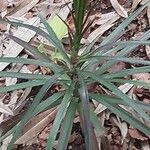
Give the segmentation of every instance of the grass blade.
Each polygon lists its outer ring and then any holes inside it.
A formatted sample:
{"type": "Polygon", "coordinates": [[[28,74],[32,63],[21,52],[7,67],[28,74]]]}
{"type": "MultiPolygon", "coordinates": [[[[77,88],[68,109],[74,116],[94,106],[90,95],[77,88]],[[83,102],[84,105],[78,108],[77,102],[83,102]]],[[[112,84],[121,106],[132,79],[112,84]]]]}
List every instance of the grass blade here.
{"type": "Polygon", "coordinates": [[[95,100],[104,105],[114,113],[118,115],[120,117],[126,121],[130,124],[134,126],[134,127],[138,129],[148,136],[150,136],[150,132],[149,127],[148,127],[135,118],[132,116],[134,115],[132,115],[117,105],[116,105],[112,103],[111,103],[110,99],[105,98],[101,98],[98,96],[96,96],[92,95],[91,97],[95,100]]]}
{"type": "Polygon", "coordinates": [[[73,122],[77,106],[77,102],[74,101],[76,100],[72,100],[69,106],[64,119],[60,132],[60,136],[59,137],[57,150],[66,150],[67,148],[68,143],[72,128],[73,124],[73,122]]]}
{"type": "Polygon", "coordinates": [[[46,149],[48,150],[52,150],[53,148],[54,143],[59,129],[60,127],[60,125],[62,121],[63,120],[66,113],[70,104],[71,100],[73,95],[72,94],[74,89],[74,85],[72,83],[71,86],[67,89],[61,104],[60,103],[59,109],[54,121],[53,126],[51,130],[51,132],[49,136],[47,145],[46,149]]]}
{"type": "Polygon", "coordinates": [[[83,122],[84,130],[83,128],[84,132],[85,140],[86,148],[87,150],[91,150],[92,148],[92,143],[91,134],[92,128],[90,120],[89,121],[90,116],[89,101],[88,95],[88,91],[83,79],[80,73],[78,73],[79,80],[80,86],[79,91],[78,89],[81,101],[81,106],[82,104],[81,109],[82,107],[81,112],[82,110],[81,114],[83,114],[83,122]]]}
{"type": "Polygon", "coordinates": [[[13,135],[13,137],[9,145],[8,146],[7,150],[11,150],[15,141],[18,139],[21,134],[23,128],[26,122],[30,119],[31,119],[32,115],[32,114],[37,106],[40,102],[48,90],[60,76],[61,74],[57,75],[54,76],[44,84],[34,99],[32,104],[31,104],[23,118],[19,124],[15,129],[15,131],[13,135]]]}

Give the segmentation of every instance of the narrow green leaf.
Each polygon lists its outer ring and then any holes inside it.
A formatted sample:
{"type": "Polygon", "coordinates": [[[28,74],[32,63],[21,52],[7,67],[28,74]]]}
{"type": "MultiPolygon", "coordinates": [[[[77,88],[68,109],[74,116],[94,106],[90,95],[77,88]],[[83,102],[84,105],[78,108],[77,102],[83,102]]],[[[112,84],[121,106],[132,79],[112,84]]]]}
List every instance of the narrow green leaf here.
{"type": "Polygon", "coordinates": [[[112,32],[109,36],[104,39],[104,40],[101,44],[101,45],[105,45],[106,44],[110,42],[108,41],[110,41],[123,31],[123,29],[129,25],[143,10],[147,7],[149,6],[150,2],[147,2],[146,4],[142,6],[134,12],[125,20],[112,32]]]}
{"type": "Polygon", "coordinates": [[[141,86],[145,88],[150,89],[150,83],[148,82],[146,82],[138,80],[133,80],[119,79],[107,79],[107,81],[115,82],[124,83],[129,83],[137,86],[141,86]]]}
{"type": "Polygon", "coordinates": [[[33,81],[22,82],[24,83],[19,83],[17,84],[4,87],[0,87],[0,93],[10,92],[11,91],[21,89],[32,87],[33,87],[45,84],[46,81],[44,80],[31,80],[33,81]]]}
{"type": "Polygon", "coordinates": [[[41,60],[43,61],[39,60],[36,60],[27,58],[23,58],[17,57],[18,58],[10,57],[0,57],[0,62],[16,63],[27,64],[31,64],[39,66],[48,67],[55,71],[56,72],[58,72],[59,70],[59,72],[63,70],[63,69],[59,67],[61,66],[58,66],[58,65],[54,63],[49,61],[50,62],[45,61],[41,60]]]}
{"type": "Polygon", "coordinates": [[[50,61],[49,57],[48,57],[44,54],[40,52],[39,51],[37,48],[24,41],[17,37],[11,35],[7,35],[7,37],[8,37],[20,45],[25,49],[26,49],[36,57],[36,58],[41,59],[48,62],[50,61]]]}
{"type": "MultiPolygon", "coordinates": [[[[138,45],[133,45],[135,46],[128,46],[123,49],[116,54],[116,57],[121,57],[125,56],[129,53],[133,51],[138,45]]],[[[102,74],[113,65],[119,61],[116,60],[111,60],[109,61],[105,64],[101,66],[98,70],[100,74],[102,74]]],[[[143,34],[139,39],[142,41],[144,41],[150,38],[150,30],[149,30],[143,34]]],[[[105,54],[106,53],[102,54],[105,55],[105,54]]],[[[108,52],[107,53],[108,55],[108,52]]]]}
{"type": "Polygon", "coordinates": [[[141,131],[148,136],[150,136],[150,131],[149,127],[148,127],[142,123],[134,117],[129,113],[122,108],[117,105],[116,105],[112,103],[111,103],[110,99],[104,98],[99,98],[99,96],[94,95],[90,96],[95,100],[104,105],[114,113],[120,117],[124,120],[128,122],[129,124],[133,125],[133,126],[141,131]]]}
{"type": "Polygon", "coordinates": [[[67,148],[68,142],[70,137],[73,124],[73,122],[77,106],[77,101],[76,103],[75,99],[73,99],[70,104],[66,113],[62,126],[60,130],[60,134],[57,147],[57,150],[66,150],[67,148]]]}
{"type": "Polygon", "coordinates": [[[38,114],[43,111],[44,111],[49,108],[57,101],[59,101],[59,100],[64,94],[64,92],[59,92],[57,93],[56,93],[51,96],[42,102],[38,104],[32,115],[34,115],[34,116],[38,114]]]}
{"type": "Polygon", "coordinates": [[[36,108],[37,106],[40,102],[49,89],[56,81],[60,76],[61,74],[57,75],[55,75],[44,84],[34,99],[33,102],[28,109],[23,118],[19,124],[15,129],[15,131],[13,135],[13,137],[9,145],[8,146],[7,150],[11,150],[15,141],[19,138],[20,135],[21,137],[21,133],[24,126],[27,121],[32,118],[32,114],[36,108]]]}
{"type": "Polygon", "coordinates": [[[105,80],[105,79],[98,76],[92,73],[88,73],[90,72],[86,73],[93,79],[96,81],[101,83],[102,84],[114,93],[124,101],[139,114],[146,120],[149,122],[150,122],[150,118],[149,115],[146,114],[142,108],[137,105],[134,101],[134,100],[131,99],[125,94],[120,90],[113,84],[108,81],[105,80]]]}
{"type": "Polygon", "coordinates": [[[59,129],[62,121],[63,120],[65,115],[67,111],[69,106],[72,99],[73,94],[74,86],[72,83],[68,89],[67,89],[61,104],[60,103],[59,109],[54,121],[53,126],[51,130],[51,132],[49,136],[47,145],[46,149],[48,150],[52,150],[53,148],[54,143],[59,129]]]}
{"type": "Polygon", "coordinates": [[[104,132],[104,128],[100,125],[102,125],[100,121],[95,112],[91,109],[90,110],[90,119],[96,131],[96,132],[99,136],[103,134],[104,132]]]}
{"type": "MultiPolygon", "coordinates": [[[[116,104],[114,105],[119,105],[130,106],[120,98],[113,96],[112,96],[101,94],[90,93],[89,96],[91,98],[93,97],[91,96],[98,97],[100,98],[98,99],[106,99],[112,103],[116,104]]],[[[146,112],[149,112],[150,110],[150,104],[143,102],[135,100],[134,102],[146,112]]]]}
{"type": "MultiPolygon", "coordinates": [[[[109,79],[123,77],[128,76],[134,74],[142,73],[146,73],[150,71],[150,66],[146,66],[142,67],[134,68],[118,71],[119,72],[109,73],[101,75],[103,78],[109,79]]],[[[99,71],[97,71],[95,72],[99,74],[99,71]]]]}
{"type": "Polygon", "coordinates": [[[83,116],[84,129],[85,140],[86,148],[87,150],[91,150],[92,148],[92,143],[91,134],[92,128],[90,120],[89,121],[90,116],[89,101],[88,95],[88,91],[83,79],[80,73],[78,73],[80,87],[78,91],[79,91],[80,99],[81,99],[81,103],[82,107],[81,105],[82,111],[81,109],[83,116]]]}
{"type": "Polygon", "coordinates": [[[33,79],[44,80],[48,80],[52,77],[48,75],[33,74],[26,73],[12,72],[4,71],[0,71],[0,77],[9,77],[16,78],[29,79],[33,79]]]}
{"type": "Polygon", "coordinates": [[[83,59],[80,60],[80,62],[85,61],[92,61],[101,59],[102,60],[116,60],[125,62],[137,64],[150,65],[150,61],[143,60],[135,58],[120,57],[116,57],[106,56],[90,56],[88,57],[87,57],[83,59]]]}
{"type": "Polygon", "coordinates": [[[70,59],[67,54],[64,47],[61,42],[58,38],[57,36],[51,27],[45,19],[39,14],[39,16],[43,24],[48,32],[49,36],[49,41],[54,45],[57,50],[58,48],[58,50],[66,62],[66,63],[70,64],[70,59]]]}

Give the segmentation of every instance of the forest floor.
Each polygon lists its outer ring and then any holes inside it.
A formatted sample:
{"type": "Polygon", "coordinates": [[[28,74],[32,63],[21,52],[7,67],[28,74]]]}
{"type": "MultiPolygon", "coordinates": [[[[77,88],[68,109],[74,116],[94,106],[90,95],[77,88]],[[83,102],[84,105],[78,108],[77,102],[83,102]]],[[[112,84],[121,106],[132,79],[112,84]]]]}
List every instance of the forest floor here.
{"type": "MultiPolygon", "coordinates": [[[[87,22],[94,21],[86,32],[82,41],[83,44],[89,44],[100,31],[102,35],[96,46],[97,46],[101,40],[111,33],[120,23],[142,5],[142,0],[118,0],[119,4],[116,3],[117,0],[100,0],[95,3],[95,0],[91,0],[89,8],[93,7],[87,22]],[[112,6],[116,4],[116,8],[112,6]]],[[[133,127],[120,119],[106,108],[101,105],[99,105],[95,108],[105,128],[105,134],[100,138],[102,150],[150,150],[150,139],[133,127]]],[[[1,17],[8,16],[12,19],[16,20],[20,20],[26,23],[37,26],[41,26],[35,9],[35,5],[40,12],[40,13],[49,20],[48,18],[53,16],[58,13],[64,21],[65,20],[71,29],[74,30],[73,21],[69,11],[63,0],[0,0],[0,7],[1,17]]],[[[55,118],[56,111],[54,109],[44,112],[31,120],[31,122],[26,128],[24,132],[30,132],[30,134],[35,134],[34,138],[30,139],[29,136],[21,142],[16,145],[16,150],[43,150],[45,149],[49,133],[53,122],[47,121],[55,118]],[[35,124],[41,121],[41,126],[36,128],[35,124]],[[48,114],[52,114],[46,121],[44,120],[48,114]]],[[[50,44],[39,36],[34,33],[26,32],[25,34],[19,30],[6,24],[0,24],[0,55],[16,57],[19,55],[26,58],[29,55],[14,43],[12,44],[2,33],[12,33],[16,36],[22,38],[26,41],[29,42],[35,46],[39,46],[43,42],[48,52],[52,49],[50,44]]],[[[16,118],[22,115],[25,109],[30,105],[33,98],[39,89],[40,88],[29,88],[25,90],[18,90],[0,95],[0,99],[6,107],[10,104],[18,103],[17,104],[16,116],[3,115],[4,111],[0,111],[0,130],[8,130],[7,126],[12,123],[12,119],[15,123],[16,118]],[[1,127],[6,126],[5,129],[1,127]]],[[[136,39],[146,31],[150,29],[150,7],[144,10],[126,29],[126,32],[121,37],[122,40],[127,40],[136,39]]],[[[75,119],[68,147],[68,150],[85,150],[84,138],[81,130],[79,117],[78,119],[78,115],[75,119]]],[[[150,103],[150,89],[145,89],[141,87],[136,87],[130,84],[123,84],[118,87],[129,95],[140,101],[150,103]]],[[[0,71],[4,70],[19,71],[26,73],[42,72],[42,74],[46,74],[48,70],[44,68],[38,68],[33,65],[10,65],[0,64],[0,71]]],[[[150,60],[150,46],[140,46],[128,55],[141,59],[150,60]]],[[[131,67],[131,64],[119,62],[109,69],[108,72],[120,71],[131,67]]],[[[0,78],[0,87],[11,85],[18,83],[17,79],[5,78],[0,78]]],[[[132,79],[143,80],[146,82],[150,82],[150,73],[133,74],[132,79]]],[[[102,90],[98,85],[94,85],[89,88],[94,91],[99,92],[102,90]]],[[[58,85],[52,88],[49,92],[50,94],[60,90],[58,85]]],[[[67,49],[69,45],[67,36],[62,41],[67,49]]],[[[5,145],[2,145],[3,149],[8,144],[6,140],[5,145]]],[[[137,67],[133,63],[132,67],[137,67]]],[[[10,108],[12,109],[16,108],[16,106],[10,108]]],[[[2,109],[0,104],[0,110],[2,109]]],[[[57,139],[55,145],[57,145],[57,139]]]]}

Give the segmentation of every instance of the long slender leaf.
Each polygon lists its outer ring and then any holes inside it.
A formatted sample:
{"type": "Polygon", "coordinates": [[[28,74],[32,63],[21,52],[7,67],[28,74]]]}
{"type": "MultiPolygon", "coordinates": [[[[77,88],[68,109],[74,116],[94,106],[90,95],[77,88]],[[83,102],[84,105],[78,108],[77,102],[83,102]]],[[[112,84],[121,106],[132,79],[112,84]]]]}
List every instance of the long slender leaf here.
{"type": "Polygon", "coordinates": [[[96,131],[96,132],[99,136],[103,134],[104,133],[104,129],[101,125],[101,123],[95,112],[91,109],[90,110],[90,119],[96,131]]]}
{"type": "Polygon", "coordinates": [[[49,136],[47,145],[46,149],[48,150],[52,150],[53,148],[54,142],[56,138],[60,125],[67,111],[69,106],[72,99],[73,94],[74,86],[72,83],[68,89],[67,89],[61,104],[60,103],[59,109],[54,121],[53,126],[51,130],[51,132],[49,136]]]}
{"type": "Polygon", "coordinates": [[[46,81],[44,80],[31,80],[33,81],[22,82],[24,83],[19,83],[17,84],[4,87],[1,87],[0,89],[0,93],[10,92],[11,91],[21,89],[32,87],[33,87],[45,84],[46,81]]]}
{"type": "Polygon", "coordinates": [[[0,77],[9,77],[16,78],[29,79],[33,79],[44,80],[48,80],[52,77],[51,76],[47,75],[34,74],[24,73],[14,72],[0,71],[0,77]]]}
{"type": "MultiPolygon", "coordinates": [[[[130,52],[131,52],[139,45],[136,45],[132,46],[128,46],[123,49],[116,54],[116,57],[121,57],[125,56],[130,52]]],[[[98,70],[100,74],[102,74],[114,64],[118,62],[117,60],[111,60],[109,61],[105,64],[101,66],[98,70]]],[[[150,38],[150,30],[149,30],[143,34],[140,38],[141,41],[144,41],[150,38]]],[[[105,54],[106,53],[102,54],[105,55],[105,54]]]]}
{"type": "Polygon", "coordinates": [[[150,89],[150,82],[146,82],[138,80],[132,80],[118,79],[107,79],[107,81],[115,82],[124,83],[128,83],[138,86],[142,86],[142,87],[150,89]]]}
{"type": "Polygon", "coordinates": [[[88,95],[88,91],[83,79],[80,73],[78,73],[79,81],[80,85],[79,92],[80,97],[82,106],[81,105],[82,109],[83,110],[81,110],[83,114],[83,123],[85,124],[83,124],[85,140],[86,148],[87,150],[91,150],[92,148],[92,143],[91,134],[92,128],[90,120],[89,121],[90,116],[89,101],[88,95]]]}
{"type": "Polygon", "coordinates": [[[149,127],[148,127],[135,118],[132,116],[134,115],[132,115],[117,105],[116,105],[112,103],[111,103],[110,99],[104,98],[99,98],[99,96],[94,95],[90,96],[95,100],[104,105],[114,113],[118,115],[120,117],[126,121],[130,124],[133,125],[133,126],[141,131],[145,134],[149,136],[150,136],[150,131],[149,127]]]}
{"type": "MultiPolygon", "coordinates": [[[[134,68],[124,70],[117,72],[113,73],[109,73],[101,75],[103,78],[109,79],[123,77],[128,76],[134,74],[142,73],[146,73],[150,71],[150,66],[146,66],[142,67],[134,68]]],[[[95,72],[99,74],[99,71],[97,71],[95,72]]]]}
{"type": "Polygon", "coordinates": [[[48,61],[50,61],[49,57],[48,57],[44,54],[40,52],[37,48],[24,41],[19,38],[12,35],[7,35],[7,37],[8,37],[20,45],[25,49],[26,49],[33,54],[36,58],[41,59],[44,61],[50,62],[48,61]]]}
{"type": "Polygon", "coordinates": [[[45,19],[39,14],[39,16],[43,24],[48,32],[49,36],[49,39],[51,39],[51,43],[55,46],[56,50],[57,48],[58,50],[64,59],[69,65],[70,63],[70,59],[65,51],[65,49],[61,42],[58,38],[57,36],[51,27],[45,19]]]}
{"type": "Polygon", "coordinates": [[[70,137],[73,124],[74,117],[76,110],[77,106],[77,102],[73,100],[72,100],[69,106],[64,119],[60,132],[59,140],[58,141],[57,150],[66,150],[67,148],[68,142],[70,137]]]}
{"type": "Polygon", "coordinates": [[[31,104],[23,118],[19,124],[15,129],[15,131],[13,135],[13,137],[9,145],[8,146],[7,150],[11,150],[14,143],[19,137],[21,134],[23,128],[25,124],[32,116],[32,114],[37,106],[40,102],[48,90],[60,76],[61,74],[57,75],[55,75],[49,80],[44,84],[34,99],[32,104],[31,104]]]}
{"type": "Polygon", "coordinates": [[[105,79],[98,76],[92,73],[88,73],[90,72],[86,73],[93,79],[96,81],[101,83],[102,84],[114,93],[124,101],[132,108],[138,113],[146,120],[149,122],[150,122],[150,118],[149,115],[147,115],[141,107],[140,107],[131,99],[125,94],[121,91],[113,84],[108,81],[105,80],[105,79]]]}
{"type": "Polygon", "coordinates": [[[95,60],[100,60],[98,59],[105,60],[114,60],[126,62],[130,63],[141,64],[146,65],[150,65],[150,61],[143,60],[135,58],[120,57],[116,57],[104,56],[90,56],[84,59],[81,59],[80,63],[82,61],[92,61],[93,62],[95,60]]]}
{"type": "Polygon", "coordinates": [[[48,62],[41,60],[37,60],[26,58],[22,58],[16,57],[18,58],[10,57],[0,57],[0,62],[4,62],[15,63],[27,64],[31,64],[45,67],[49,67],[50,68],[56,72],[58,72],[59,70],[59,72],[63,70],[62,68],[61,68],[56,64],[52,62],[48,62]]]}
{"type": "Polygon", "coordinates": [[[110,43],[108,42],[112,40],[111,39],[115,38],[118,34],[122,32],[124,28],[128,26],[130,22],[131,23],[145,8],[149,6],[150,2],[147,2],[147,3],[138,9],[134,12],[125,20],[111,33],[108,37],[104,39],[104,41],[100,44],[102,45],[106,45],[104,44],[110,43]]]}
{"type": "MultiPolygon", "coordinates": [[[[105,98],[111,102],[112,103],[117,104],[115,105],[119,105],[130,106],[120,98],[114,96],[110,96],[102,94],[89,93],[89,97],[92,98],[92,96],[93,96],[99,97],[99,99],[104,99],[105,98]]],[[[146,111],[149,112],[150,110],[150,104],[135,100],[134,102],[146,112],[146,111]]]]}
{"type": "Polygon", "coordinates": [[[60,92],[53,94],[53,95],[42,102],[38,104],[32,115],[34,115],[34,116],[47,109],[51,107],[49,106],[52,106],[56,101],[60,101],[59,100],[64,94],[64,92],[60,92]]]}

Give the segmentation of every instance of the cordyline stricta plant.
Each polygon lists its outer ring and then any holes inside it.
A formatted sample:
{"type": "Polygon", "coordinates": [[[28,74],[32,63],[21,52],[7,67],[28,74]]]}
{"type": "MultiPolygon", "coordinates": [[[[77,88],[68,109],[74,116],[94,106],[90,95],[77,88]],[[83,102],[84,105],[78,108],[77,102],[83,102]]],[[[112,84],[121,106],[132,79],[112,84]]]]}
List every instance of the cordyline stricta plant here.
{"type": "Polygon", "coordinates": [[[85,142],[85,146],[87,150],[92,150],[99,149],[98,147],[96,135],[101,135],[104,133],[104,129],[101,125],[100,121],[93,109],[92,104],[94,100],[105,106],[124,121],[136,128],[148,136],[150,136],[150,130],[145,122],[150,123],[150,117],[147,112],[150,110],[150,105],[145,103],[134,100],[126,94],[125,94],[118,88],[116,83],[128,83],[148,89],[150,88],[150,84],[146,82],[137,80],[132,80],[127,77],[133,74],[150,72],[150,61],[146,60],[140,60],[128,57],[128,54],[140,45],[150,45],[150,31],[146,31],[138,40],[123,41],[117,40],[125,28],[146,8],[150,5],[150,2],[148,2],[134,12],[126,19],[107,37],[102,41],[95,50],[93,46],[98,39],[97,36],[80,54],[79,52],[82,47],[81,40],[88,27],[86,23],[88,16],[87,6],[89,2],[86,0],[73,0],[73,6],[72,17],[74,21],[75,32],[68,30],[71,43],[70,50],[65,50],[64,46],[58,38],[47,21],[40,15],[39,16],[46,30],[46,32],[34,26],[2,19],[0,20],[9,23],[14,26],[27,28],[34,31],[38,34],[42,36],[52,44],[58,51],[61,56],[58,61],[52,61],[50,54],[49,56],[42,53],[35,47],[12,35],[8,35],[6,36],[22,46],[35,56],[31,58],[23,58],[19,57],[13,58],[0,57],[0,62],[27,64],[32,64],[52,69],[52,73],[48,75],[36,74],[31,74],[15,72],[0,71],[0,77],[8,77],[24,79],[23,81],[11,86],[0,88],[0,92],[3,93],[25,88],[39,86],[40,90],[33,99],[32,103],[25,113],[13,127],[8,131],[2,133],[0,139],[2,141],[11,134],[12,138],[8,147],[8,150],[13,149],[13,146],[22,134],[22,131],[26,123],[33,117],[44,111],[56,106],[58,106],[58,111],[55,117],[52,128],[49,135],[47,143],[47,150],[52,150],[57,136],[59,132],[57,148],[59,150],[66,150],[71,132],[76,112],[80,118],[80,122],[85,142]],[[142,64],[137,67],[122,70],[121,72],[109,73],[107,70],[119,61],[136,64],[142,64]],[[53,93],[49,98],[44,98],[47,92],[54,84],[60,85],[63,87],[61,91],[53,93]],[[103,93],[96,93],[88,88],[92,84],[96,84],[109,92],[103,93]],[[139,118],[130,113],[127,108],[138,114],[139,118]],[[103,65],[99,65],[102,60],[107,61],[103,65]],[[110,57],[110,54],[115,52],[116,55],[110,57]]]}

